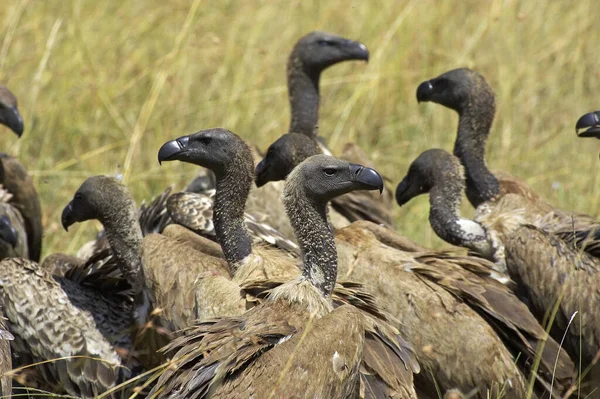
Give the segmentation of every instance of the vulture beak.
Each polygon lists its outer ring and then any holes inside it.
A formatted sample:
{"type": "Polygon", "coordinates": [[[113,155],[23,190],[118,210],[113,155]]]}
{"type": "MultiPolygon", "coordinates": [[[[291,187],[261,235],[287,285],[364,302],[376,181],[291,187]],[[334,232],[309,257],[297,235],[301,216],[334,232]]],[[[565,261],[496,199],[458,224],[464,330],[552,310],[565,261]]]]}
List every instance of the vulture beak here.
{"type": "Polygon", "coordinates": [[[176,139],[167,142],[163,144],[159,150],[158,155],[158,159],[160,165],[164,161],[169,161],[178,160],[180,155],[186,153],[188,150],[189,136],[183,136],[176,139]]]}
{"type": "Polygon", "coordinates": [[[383,191],[384,183],[382,176],[375,170],[361,165],[355,164],[350,164],[350,170],[353,182],[357,183],[361,189],[370,190],[374,190],[376,189],[380,191],[380,195],[383,191]]]}

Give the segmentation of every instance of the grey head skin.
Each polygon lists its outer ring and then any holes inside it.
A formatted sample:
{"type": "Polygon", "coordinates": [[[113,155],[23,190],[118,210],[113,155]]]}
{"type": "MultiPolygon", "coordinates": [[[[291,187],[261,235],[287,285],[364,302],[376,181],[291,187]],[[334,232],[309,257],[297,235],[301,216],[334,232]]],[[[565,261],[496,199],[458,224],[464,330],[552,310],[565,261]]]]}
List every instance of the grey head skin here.
{"type": "Polygon", "coordinates": [[[20,137],[24,130],[24,125],[23,120],[18,110],[17,104],[17,100],[14,94],[4,86],[0,85],[0,123],[11,129],[16,135],[20,137]]]}
{"type": "Polygon", "coordinates": [[[303,134],[293,133],[289,133],[282,136],[272,144],[269,147],[265,156],[258,164],[255,171],[255,183],[258,188],[269,182],[285,180],[288,175],[296,166],[309,157],[321,153],[318,142],[313,138],[303,134]]]}
{"type": "Polygon", "coordinates": [[[594,112],[588,113],[579,118],[576,124],[576,132],[579,137],[592,137],[600,139],[600,111],[596,111],[594,112]]]}
{"type": "Polygon", "coordinates": [[[337,252],[333,232],[327,220],[327,203],[336,197],[357,190],[383,190],[383,178],[374,169],[340,160],[323,154],[319,154],[308,158],[295,168],[287,178],[283,194],[283,202],[300,247],[303,261],[303,276],[319,289],[326,298],[332,295],[337,276],[337,252]]]}
{"type": "Polygon", "coordinates": [[[245,206],[254,178],[254,167],[251,150],[243,140],[231,131],[221,128],[213,128],[204,130],[166,142],[160,149],[158,153],[159,163],[176,160],[193,164],[210,169],[214,173],[216,180],[216,191],[213,207],[215,232],[230,267],[230,273],[234,274],[240,262],[251,253],[251,246],[252,240],[246,229],[244,218],[245,206]]]}
{"type": "Polygon", "coordinates": [[[479,223],[460,217],[459,212],[464,186],[464,180],[463,169],[458,159],[445,151],[440,149],[430,149],[419,155],[411,164],[407,174],[398,185],[395,194],[397,202],[401,207],[413,198],[422,194],[429,193],[430,197],[430,208],[429,221],[436,234],[445,241],[451,244],[472,249],[481,255],[491,259],[495,251],[485,229],[479,223]]]}
{"type": "Polygon", "coordinates": [[[368,61],[369,55],[367,47],[362,43],[324,32],[315,31],[304,36],[297,41],[289,57],[287,66],[288,88],[289,99],[291,108],[291,124],[288,132],[300,133],[310,135],[316,135],[316,129],[318,121],[319,103],[319,83],[321,72],[330,66],[340,62],[351,60],[361,60],[368,61]]]}
{"type": "Polygon", "coordinates": [[[498,181],[487,167],[485,163],[485,148],[495,113],[495,95],[492,89],[483,76],[477,72],[467,68],[461,68],[452,70],[432,79],[423,82],[418,86],[416,94],[418,102],[433,102],[454,110],[459,114],[458,130],[453,152],[465,167],[467,183],[466,195],[474,208],[500,194],[500,186],[498,181]]]}
{"type": "Polygon", "coordinates": [[[0,246],[7,245],[11,248],[15,248],[19,241],[18,234],[16,230],[13,226],[8,216],[6,215],[0,215],[0,246]]]}
{"type": "Polygon", "coordinates": [[[122,208],[130,208],[135,203],[126,186],[113,177],[101,175],[97,175],[86,179],[73,196],[73,198],[63,210],[61,219],[63,227],[67,231],[70,226],[77,222],[82,222],[95,219],[104,224],[120,218],[118,213],[122,213],[122,208]]]}
{"type": "Polygon", "coordinates": [[[65,230],[75,223],[94,219],[101,222],[105,230],[108,242],[120,268],[129,283],[133,288],[139,305],[145,306],[147,298],[142,296],[144,277],[138,252],[142,241],[142,234],[137,212],[136,204],[127,187],[114,177],[100,175],[87,178],[75,193],[72,199],[62,212],[61,221],[65,230]]]}

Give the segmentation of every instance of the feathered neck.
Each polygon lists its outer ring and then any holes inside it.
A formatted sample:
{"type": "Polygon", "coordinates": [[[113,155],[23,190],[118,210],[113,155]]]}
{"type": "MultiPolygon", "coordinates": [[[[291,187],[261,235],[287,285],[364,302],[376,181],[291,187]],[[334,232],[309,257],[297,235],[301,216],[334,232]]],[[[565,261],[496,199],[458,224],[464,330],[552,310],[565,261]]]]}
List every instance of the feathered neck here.
{"type": "Polygon", "coordinates": [[[231,276],[235,275],[241,261],[251,253],[252,247],[252,240],[246,228],[244,218],[246,201],[249,195],[253,179],[253,171],[248,169],[248,161],[251,169],[253,164],[240,154],[227,165],[224,172],[216,175],[216,191],[214,205],[214,223],[216,235],[229,266],[231,276]]]}
{"type": "Polygon", "coordinates": [[[320,94],[319,96],[319,83],[321,71],[307,68],[297,54],[293,51],[288,61],[287,71],[288,85],[288,92],[291,110],[291,121],[289,131],[291,133],[298,133],[310,136],[316,136],[316,130],[318,123],[320,94]]]}
{"type": "Polygon", "coordinates": [[[337,280],[337,252],[333,232],[328,222],[327,213],[327,204],[309,198],[301,184],[298,184],[297,176],[292,172],[288,178],[283,195],[283,199],[285,208],[295,233],[301,250],[303,263],[302,270],[303,277],[310,281],[321,293],[326,298],[330,298],[337,280]]]}
{"type": "Polygon", "coordinates": [[[487,258],[491,258],[495,252],[492,244],[485,229],[478,223],[469,219],[465,219],[460,216],[460,208],[462,196],[462,192],[464,189],[464,179],[461,170],[453,171],[449,168],[434,178],[434,184],[429,194],[430,202],[430,209],[429,220],[432,227],[436,234],[442,239],[450,244],[463,247],[468,248],[487,258]]]}
{"type": "Polygon", "coordinates": [[[495,107],[493,96],[484,96],[470,102],[459,111],[459,119],[457,137],[454,148],[454,155],[460,159],[466,170],[467,198],[475,208],[484,202],[494,199],[500,192],[499,182],[488,168],[485,161],[485,147],[494,117],[495,107]]]}

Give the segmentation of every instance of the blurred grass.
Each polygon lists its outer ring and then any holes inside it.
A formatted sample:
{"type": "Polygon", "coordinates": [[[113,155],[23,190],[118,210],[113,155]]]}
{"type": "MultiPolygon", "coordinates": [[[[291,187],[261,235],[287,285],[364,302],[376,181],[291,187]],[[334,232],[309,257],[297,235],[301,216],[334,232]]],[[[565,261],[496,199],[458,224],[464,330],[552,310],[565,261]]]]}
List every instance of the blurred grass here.
{"type": "MultiPolygon", "coordinates": [[[[1,127],[2,151],[19,156],[35,178],[44,208],[45,253],[73,250],[96,233],[97,223],[79,224],[69,234],[60,229],[60,213],[82,181],[90,175],[123,173],[138,202],[159,193],[171,182],[181,188],[195,173],[194,166],[171,162],[159,168],[156,158],[158,147],[166,140],[207,127],[224,126],[264,148],[288,128],[289,118],[285,74],[286,58],[296,38],[318,28],[365,42],[372,54],[370,64],[346,63],[327,70],[323,76],[320,130],[337,153],[351,139],[369,151],[379,170],[397,182],[404,174],[409,164],[420,152],[431,147],[453,148],[457,115],[434,104],[416,104],[415,91],[418,83],[455,67],[468,66],[483,72],[497,92],[498,113],[488,148],[490,166],[495,169],[505,169],[523,178],[547,199],[560,207],[598,215],[600,179],[597,142],[575,138],[574,123],[582,113],[600,108],[600,69],[597,63],[598,30],[594,27],[596,6],[591,0],[574,1],[401,1],[264,1],[258,0],[205,2],[141,0],[96,2],[89,0],[5,0],[0,8],[0,79],[17,94],[27,127],[21,141],[1,127]]],[[[428,198],[422,197],[396,212],[399,230],[425,245],[441,245],[427,224],[428,198]]]]}

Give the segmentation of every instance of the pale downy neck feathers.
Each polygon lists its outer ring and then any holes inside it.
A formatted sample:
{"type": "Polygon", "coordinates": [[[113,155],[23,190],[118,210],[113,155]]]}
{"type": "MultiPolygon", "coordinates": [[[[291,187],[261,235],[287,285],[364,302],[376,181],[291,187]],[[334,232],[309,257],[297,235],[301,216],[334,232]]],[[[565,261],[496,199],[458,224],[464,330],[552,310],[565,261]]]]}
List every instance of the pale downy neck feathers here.
{"type": "Polygon", "coordinates": [[[302,255],[302,276],[316,287],[324,298],[330,299],[337,277],[337,252],[333,233],[328,222],[327,213],[327,204],[312,199],[306,194],[301,175],[300,168],[296,168],[289,174],[283,194],[284,205],[299,244],[302,255]]]}

